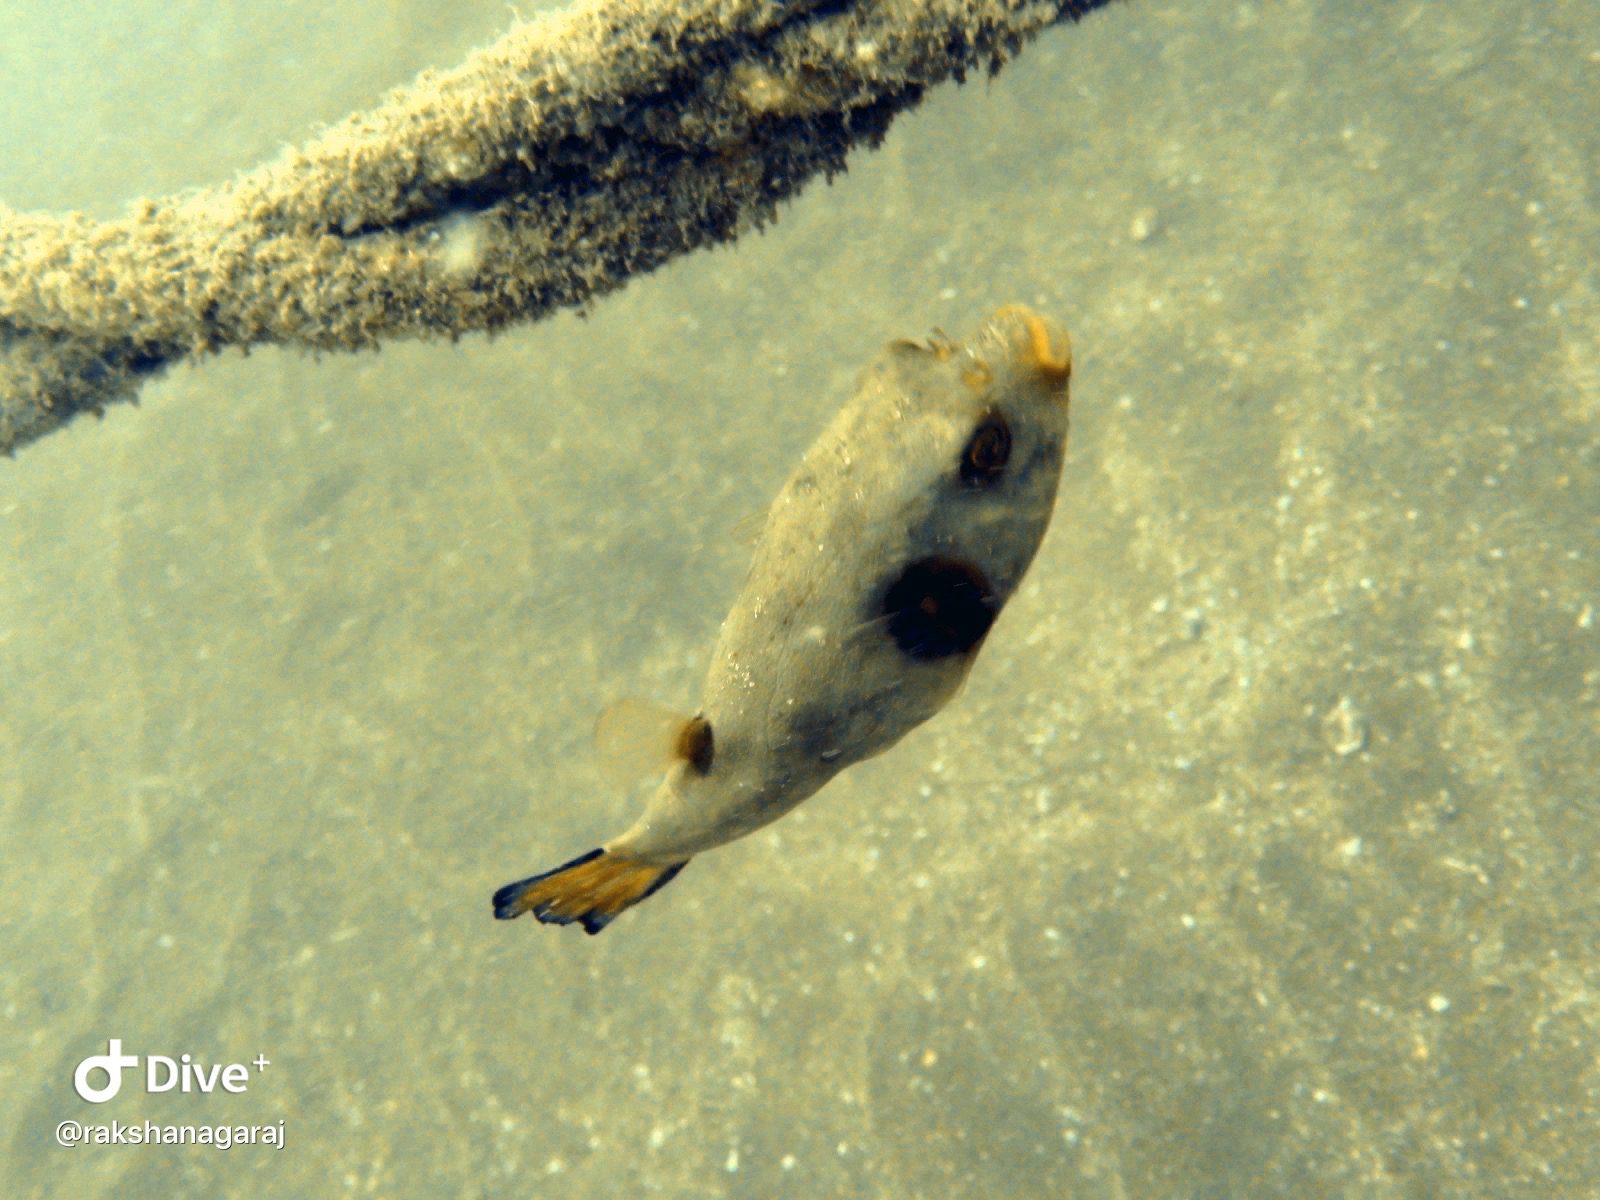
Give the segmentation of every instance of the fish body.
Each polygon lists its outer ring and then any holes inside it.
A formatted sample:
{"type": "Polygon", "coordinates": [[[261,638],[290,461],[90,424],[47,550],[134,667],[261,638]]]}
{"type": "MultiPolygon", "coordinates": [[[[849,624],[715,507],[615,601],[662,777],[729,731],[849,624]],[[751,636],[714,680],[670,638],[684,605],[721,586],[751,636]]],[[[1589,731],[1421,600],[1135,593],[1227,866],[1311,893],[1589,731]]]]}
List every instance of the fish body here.
{"type": "Polygon", "coordinates": [[[636,824],[597,850],[496,893],[495,915],[507,919],[528,910],[547,923],[579,922],[590,934],[668,882],[694,854],[742,837],[782,816],[847,767],[886,750],[944,706],[960,688],[995,618],[1021,581],[1049,524],[1064,456],[1068,426],[1069,341],[1059,326],[1018,305],[1000,309],[967,346],[936,337],[893,342],[865,372],[855,393],[801,460],[772,505],[744,585],[722,627],[705,685],[701,711],[678,731],[674,761],[636,824]]]}

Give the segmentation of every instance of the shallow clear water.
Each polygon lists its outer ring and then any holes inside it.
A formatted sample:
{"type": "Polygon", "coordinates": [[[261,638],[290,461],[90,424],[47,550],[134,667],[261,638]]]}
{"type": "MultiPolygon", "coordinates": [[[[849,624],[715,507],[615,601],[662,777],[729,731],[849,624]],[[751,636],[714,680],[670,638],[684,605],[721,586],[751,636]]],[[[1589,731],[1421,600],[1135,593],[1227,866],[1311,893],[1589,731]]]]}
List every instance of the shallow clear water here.
{"type": "MultiPolygon", "coordinates": [[[[0,1193],[10,1196],[615,1195],[857,1197],[1586,1196],[1600,1172],[1600,277],[1600,11],[1587,4],[1205,5],[1131,2],[1043,38],[996,79],[940,91],[832,186],[815,186],[760,238],[684,260],[596,306],[498,337],[339,359],[260,351],[177,370],[99,422],[79,422],[0,463],[0,1193]],[[689,707],[750,552],[733,530],[764,505],[882,341],[942,326],[956,336],[1008,299],[1053,312],[1075,333],[1074,438],[1053,530],[957,703],[891,753],[853,770],[777,827],[710,855],[600,938],[489,918],[494,887],[587,848],[633,815],[589,748],[593,714],[619,695],[689,707]],[[137,1054],[270,1063],[237,1095],[125,1090],[99,1107],[73,1094],[73,1067],[114,1038],[137,1054]],[[284,1126],[286,1147],[57,1146],[65,1120],[284,1126]]],[[[0,14],[0,201],[112,214],[131,198],[222,179],[497,33],[503,5],[114,4],[89,17],[22,0],[0,14]]]]}

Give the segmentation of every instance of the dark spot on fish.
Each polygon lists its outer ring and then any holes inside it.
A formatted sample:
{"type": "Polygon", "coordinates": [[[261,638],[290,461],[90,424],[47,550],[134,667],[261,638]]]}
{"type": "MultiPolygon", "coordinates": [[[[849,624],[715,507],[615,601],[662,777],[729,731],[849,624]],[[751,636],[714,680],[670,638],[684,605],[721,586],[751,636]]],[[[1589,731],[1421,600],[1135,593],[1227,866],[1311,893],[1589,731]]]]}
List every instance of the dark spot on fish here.
{"type": "Polygon", "coordinates": [[[714,744],[712,728],[708,720],[703,716],[697,716],[686,722],[680,732],[676,749],[678,756],[686,760],[699,775],[706,775],[711,768],[714,756],[714,744]]]}
{"type": "Polygon", "coordinates": [[[1000,606],[992,585],[980,569],[968,561],[932,555],[912,562],[887,586],[880,609],[886,620],[887,633],[903,653],[914,660],[928,661],[973,651],[989,631],[1000,606]]]}
{"type": "Polygon", "coordinates": [[[982,417],[962,452],[959,470],[962,483],[969,488],[985,488],[996,482],[1003,474],[1010,457],[1012,445],[1011,431],[1003,415],[997,409],[989,409],[982,417]]]}

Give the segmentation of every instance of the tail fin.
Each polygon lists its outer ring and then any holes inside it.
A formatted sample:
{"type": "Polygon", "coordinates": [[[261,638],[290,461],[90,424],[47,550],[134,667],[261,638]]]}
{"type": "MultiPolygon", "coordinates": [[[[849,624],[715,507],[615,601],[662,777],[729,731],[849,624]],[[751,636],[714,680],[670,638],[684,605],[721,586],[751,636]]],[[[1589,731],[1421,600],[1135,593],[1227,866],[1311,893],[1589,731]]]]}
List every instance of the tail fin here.
{"type": "Polygon", "coordinates": [[[663,866],[607,853],[597,848],[557,868],[501,888],[493,897],[495,917],[506,921],[531,910],[539,921],[551,924],[581,923],[587,934],[597,934],[618,914],[648,897],[672,880],[688,861],[663,866]]]}

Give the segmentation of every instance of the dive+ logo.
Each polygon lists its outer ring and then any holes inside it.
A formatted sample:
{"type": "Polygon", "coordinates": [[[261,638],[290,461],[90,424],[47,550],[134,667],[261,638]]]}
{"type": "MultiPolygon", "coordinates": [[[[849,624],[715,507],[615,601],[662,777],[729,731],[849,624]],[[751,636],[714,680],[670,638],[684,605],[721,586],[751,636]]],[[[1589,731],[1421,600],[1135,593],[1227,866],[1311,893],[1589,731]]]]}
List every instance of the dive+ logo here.
{"type": "MultiPolygon", "coordinates": [[[[152,1093],[173,1091],[210,1093],[218,1089],[235,1094],[247,1091],[251,1065],[258,1074],[272,1061],[260,1053],[249,1063],[218,1064],[208,1067],[194,1061],[186,1052],[177,1059],[161,1055],[145,1055],[145,1092],[152,1093]]],[[[122,1053],[121,1039],[108,1039],[108,1053],[86,1056],[73,1072],[73,1087],[82,1100],[98,1104],[111,1100],[121,1089],[124,1070],[139,1066],[140,1056],[122,1053]],[[91,1082],[91,1073],[101,1071],[107,1079],[103,1086],[91,1082]]]]}

